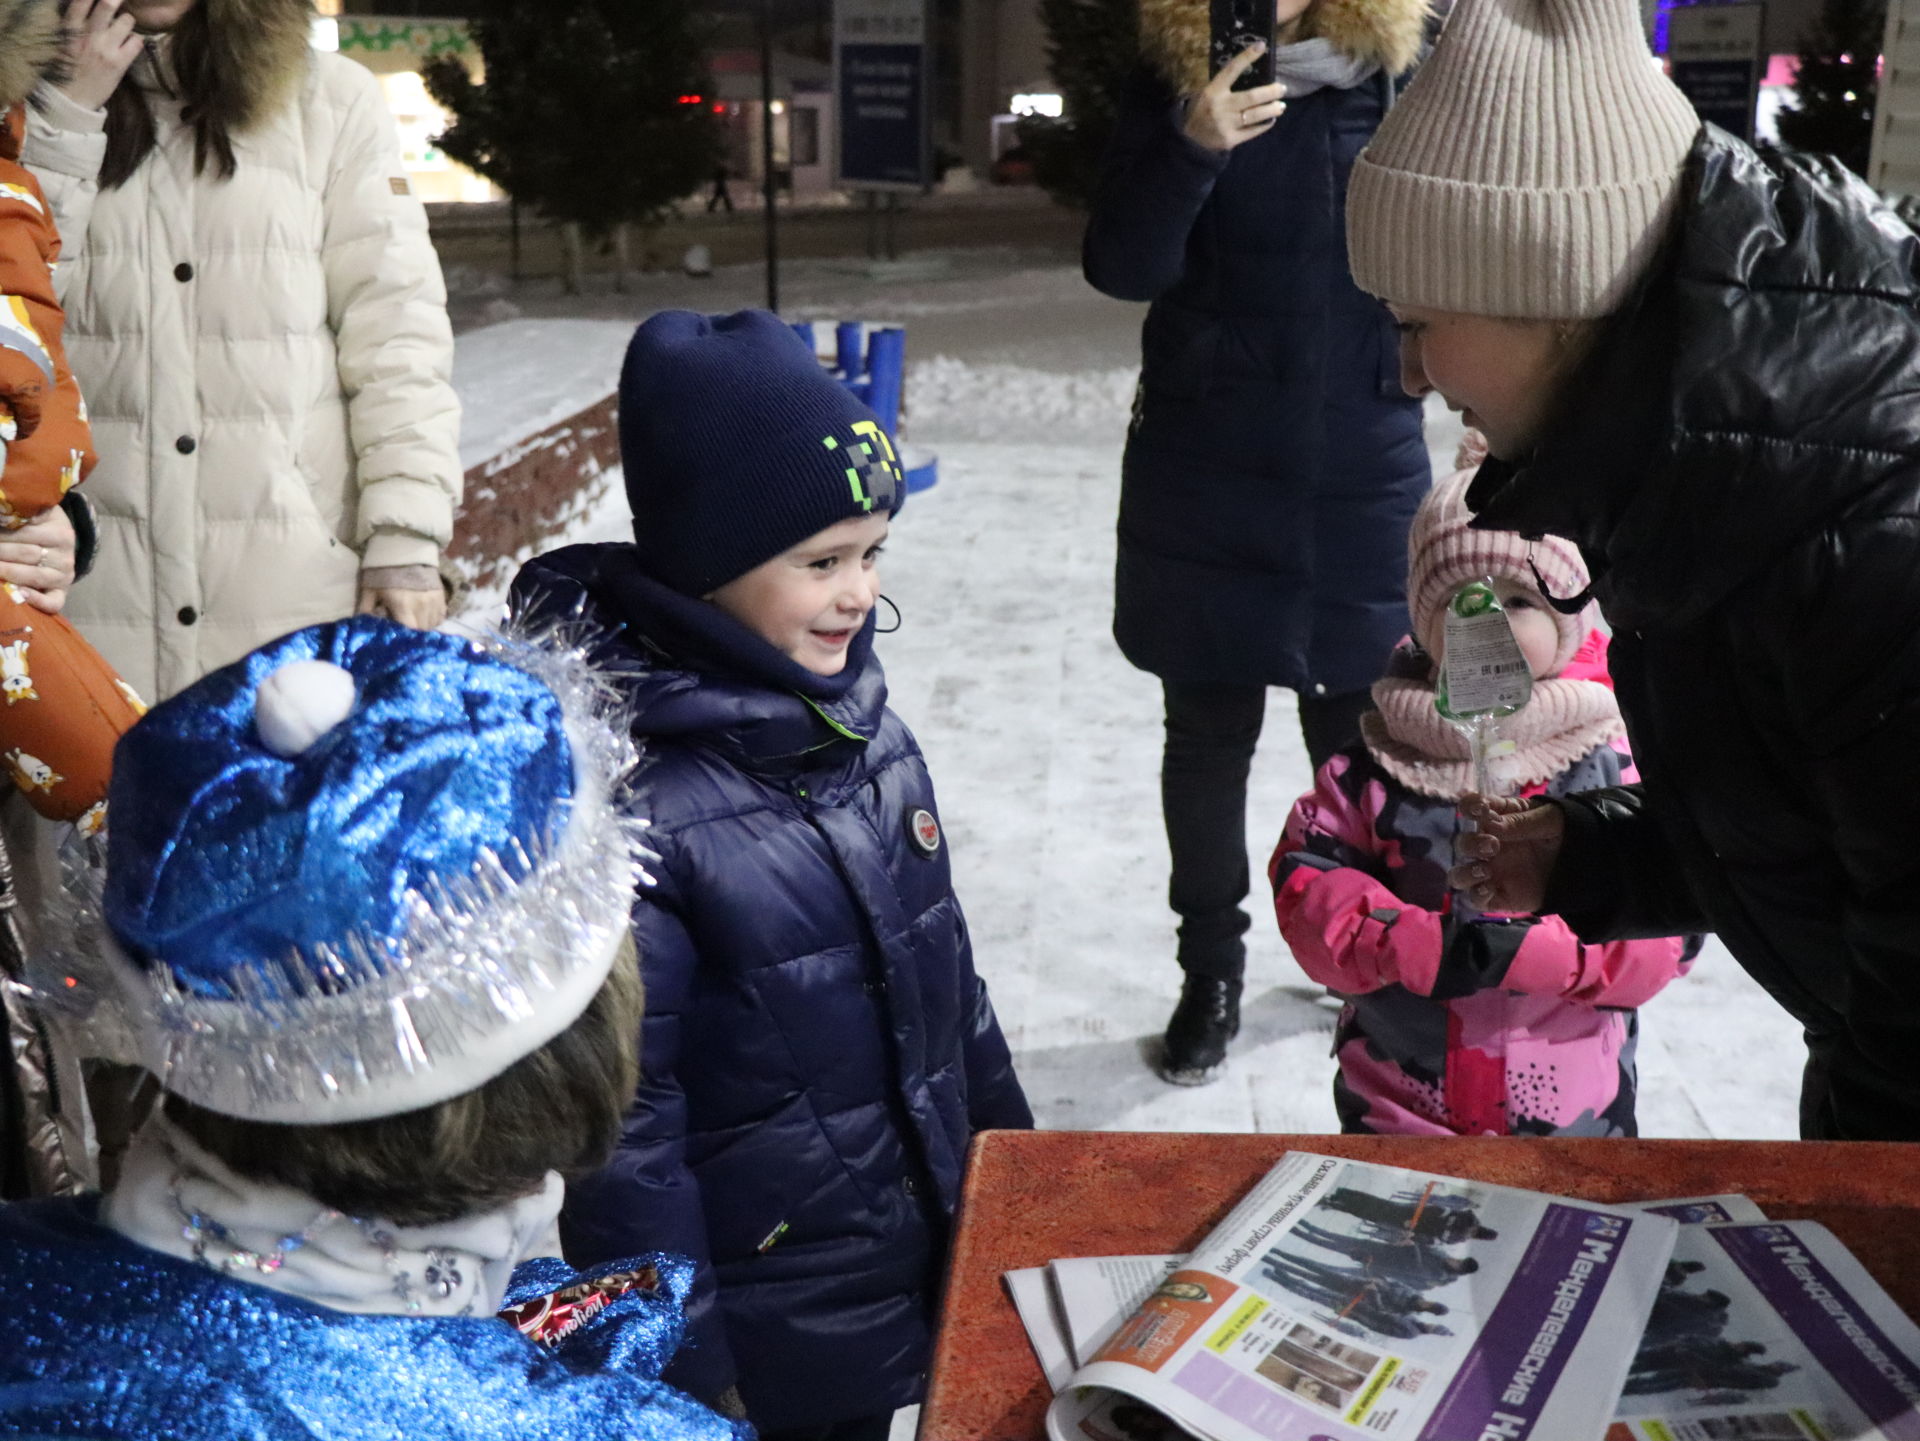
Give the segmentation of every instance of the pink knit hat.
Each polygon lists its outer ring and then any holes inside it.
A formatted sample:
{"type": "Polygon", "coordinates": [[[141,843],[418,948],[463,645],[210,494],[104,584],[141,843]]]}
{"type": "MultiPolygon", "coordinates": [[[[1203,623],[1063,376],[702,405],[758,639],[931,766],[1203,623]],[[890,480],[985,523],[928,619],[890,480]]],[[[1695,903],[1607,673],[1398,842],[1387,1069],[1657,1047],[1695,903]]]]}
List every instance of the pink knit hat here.
{"type": "MultiPolygon", "coordinates": [[[[1436,484],[1418,508],[1409,536],[1408,601],[1416,639],[1431,656],[1440,656],[1446,603],[1461,585],[1486,577],[1507,578],[1537,588],[1529,557],[1556,598],[1578,595],[1590,583],[1588,570],[1574,543],[1552,535],[1532,544],[1515,532],[1470,529],[1465,495],[1476,469],[1462,469],[1436,484]]],[[[1590,604],[1575,616],[1552,612],[1558,629],[1558,643],[1550,674],[1558,674],[1571,661],[1595,623],[1596,607],[1590,604]]]]}

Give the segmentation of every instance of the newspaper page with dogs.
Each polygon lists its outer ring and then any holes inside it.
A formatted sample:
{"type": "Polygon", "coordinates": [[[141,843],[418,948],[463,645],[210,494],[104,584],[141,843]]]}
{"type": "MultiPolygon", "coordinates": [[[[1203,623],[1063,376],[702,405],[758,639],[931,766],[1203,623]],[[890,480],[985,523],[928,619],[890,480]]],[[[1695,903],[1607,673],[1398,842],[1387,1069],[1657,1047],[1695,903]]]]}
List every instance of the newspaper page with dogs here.
{"type": "Polygon", "coordinates": [[[1920,1332],[1827,1229],[1810,1221],[1765,1221],[1748,1202],[1749,1214],[1689,1214],[1674,1204],[1647,1207],[1685,1222],[1628,1374],[1615,1421],[1603,1441],[1920,1441],[1920,1332]]]}
{"type": "Polygon", "coordinates": [[[1666,1217],[1303,1152],[1289,1153],[1072,1378],[1047,1412],[1051,1441],[1172,1441],[1184,1433],[1208,1441],[1556,1441],[1604,1436],[1681,1227],[1666,1217]]]}

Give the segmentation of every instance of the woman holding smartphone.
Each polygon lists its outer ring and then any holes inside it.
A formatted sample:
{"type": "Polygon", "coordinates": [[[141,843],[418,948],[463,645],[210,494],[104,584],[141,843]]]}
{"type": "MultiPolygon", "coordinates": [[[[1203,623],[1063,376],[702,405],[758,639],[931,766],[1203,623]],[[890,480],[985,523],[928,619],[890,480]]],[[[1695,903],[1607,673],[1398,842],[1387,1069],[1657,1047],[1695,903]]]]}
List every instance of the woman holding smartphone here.
{"type": "Polygon", "coordinates": [[[1129,661],[1163,680],[1166,732],[1161,780],[1184,989],[1166,1032],[1163,1078],[1195,1085],[1215,1078],[1239,1023],[1249,871],[1245,829],[1246,784],[1270,685],[1297,692],[1303,736],[1314,767],[1354,737],[1382,659],[1408,628],[1403,589],[1406,528],[1431,479],[1418,405],[1400,389],[1392,317],[1349,278],[1342,216],[1350,167],[1388,110],[1426,35],[1426,0],[1278,0],[1271,48],[1257,41],[1214,70],[1216,7],[1225,31],[1265,28],[1269,0],[1141,0],[1142,62],[1126,97],[1084,242],[1087,279],[1114,298],[1153,302],[1143,333],[1143,372],[1124,462],[1114,632],[1129,661]],[[1271,60],[1273,83],[1242,86],[1271,60]]]}

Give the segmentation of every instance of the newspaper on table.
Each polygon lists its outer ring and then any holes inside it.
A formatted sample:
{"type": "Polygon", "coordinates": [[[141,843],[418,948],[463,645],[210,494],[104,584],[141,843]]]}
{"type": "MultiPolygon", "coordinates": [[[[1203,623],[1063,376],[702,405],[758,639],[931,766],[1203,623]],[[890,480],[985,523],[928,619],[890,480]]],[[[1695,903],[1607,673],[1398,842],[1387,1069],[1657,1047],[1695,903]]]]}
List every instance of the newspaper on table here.
{"type": "MultiPolygon", "coordinates": [[[[1767,1221],[1750,1202],[1686,1226],[1678,1240],[1605,1441],[1915,1441],[1920,1437],[1920,1332],[1826,1228],[1807,1221],[1767,1221]]],[[[1680,1202],[1645,1208],[1683,1220],[1680,1202]]],[[[1705,1198],[1708,1204],[1745,1198],[1705,1198]]]]}
{"type": "MultiPolygon", "coordinates": [[[[1052,1391],[1064,1390],[1083,1360],[1091,1357],[1186,1259],[1185,1253],[1055,1259],[1049,1266],[1006,1271],[1005,1281],[1052,1391]]],[[[1762,1210],[1744,1195],[1723,1194],[1633,1204],[1630,1209],[1669,1217],[1687,1226],[1719,1222],[1761,1222],[1767,1219],[1762,1210]]]]}
{"type": "Polygon", "coordinates": [[[1089,1359],[1185,1260],[1184,1254],[1056,1259],[1046,1267],[1009,1270],[1003,1276],[1050,1386],[1056,1393],[1065,1388],[1085,1357],[1089,1359]]]}
{"type": "Polygon", "coordinates": [[[1051,1441],[1172,1441],[1184,1432],[1207,1441],[1521,1441],[1604,1436],[1681,1226],[1665,1217],[1320,1155],[1290,1152],[1072,1375],[1047,1412],[1051,1441]]]}
{"type": "Polygon", "coordinates": [[[1634,1211],[1667,1217],[1687,1226],[1734,1222],[1741,1223],[1763,1222],[1769,1219],[1761,1208],[1746,1196],[1737,1194],[1718,1195],[1631,1203],[1628,1208],[1634,1211]]]}

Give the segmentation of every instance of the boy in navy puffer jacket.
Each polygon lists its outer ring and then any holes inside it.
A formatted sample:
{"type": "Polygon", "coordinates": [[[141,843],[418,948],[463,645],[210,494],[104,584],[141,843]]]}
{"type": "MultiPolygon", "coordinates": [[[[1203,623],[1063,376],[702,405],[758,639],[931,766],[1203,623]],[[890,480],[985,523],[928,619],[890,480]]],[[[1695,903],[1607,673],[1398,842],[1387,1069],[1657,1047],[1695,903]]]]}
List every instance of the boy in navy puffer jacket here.
{"type": "Polygon", "coordinates": [[[762,311],[717,318],[668,311],[643,324],[631,344],[621,383],[621,442],[637,543],[571,547],[531,561],[513,585],[516,613],[588,622],[605,632],[597,654],[636,706],[635,733],[646,753],[631,804],[652,821],[657,884],[641,892],[634,919],[648,997],[639,1092],[613,1163],[571,1192],[561,1228],[576,1264],[652,1248],[684,1251],[699,1262],[688,1346],[667,1379],[711,1401],[735,1387],[763,1438],[885,1438],[890,1412],[921,1397],[951,1216],[971,1135],[1032,1122],[983,983],[976,977],[926,766],[908,729],[890,710],[872,643],[877,554],[906,488],[890,437],[784,324],[762,311]]]}

